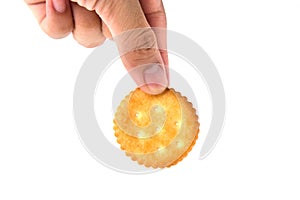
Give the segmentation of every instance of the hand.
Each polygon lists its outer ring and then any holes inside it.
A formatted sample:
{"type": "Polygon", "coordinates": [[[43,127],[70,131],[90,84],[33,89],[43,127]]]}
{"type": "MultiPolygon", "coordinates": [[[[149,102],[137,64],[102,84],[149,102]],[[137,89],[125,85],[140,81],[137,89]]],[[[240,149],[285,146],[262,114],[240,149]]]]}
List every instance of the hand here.
{"type": "Polygon", "coordinates": [[[44,32],[53,38],[63,38],[72,32],[75,40],[85,47],[95,47],[102,44],[108,38],[113,38],[129,30],[136,29],[141,31],[123,37],[119,40],[115,40],[120,51],[127,45],[131,45],[148,46],[146,48],[129,52],[123,55],[121,54],[121,58],[126,68],[141,89],[148,93],[154,94],[158,94],[162,92],[168,84],[168,57],[166,51],[157,49],[158,45],[158,41],[166,47],[166,38],[165,34],[156,34],[148,27],[155,27],[166,28],[166,18],[163,5],[161,0],[72,0],[72,2],[68,0],[25,0],[33,12],[44,32]],[[145,66],[140,70],[135,71],[139,73],[131,73],[141,65],[145,66]]]}

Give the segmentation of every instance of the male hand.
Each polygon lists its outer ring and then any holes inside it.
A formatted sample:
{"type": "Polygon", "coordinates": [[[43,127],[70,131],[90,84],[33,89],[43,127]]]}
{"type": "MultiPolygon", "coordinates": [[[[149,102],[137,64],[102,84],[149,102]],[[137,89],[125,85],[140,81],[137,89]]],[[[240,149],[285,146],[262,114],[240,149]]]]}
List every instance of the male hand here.
{"type": "Polygon", "coordinates": [[[117,39],[116,42],[121,55],[121,58],[126,68],[141,89],[150,94],[158,94],[164,91],[168,84],[168,58],[166,50],[159,50],[158,46],[162,46],[166,47],[166,34],[157,34],[149,28],[152,27],[166,28],[166,17],[163,5],[162,0],[61,0],[25,0],[33,12],[44,32],[53,38],[63,38],[72,32],[75,40],[85,47],[95,47],[100,45],[108,38],[117,39]],[[138,50],[134,50],[124,54],[123,50],[136,47],[147,47],[138,50]],[[137,30],[132,32],[133,28],[137,30]],[[144,66],[136,70],[140,66],[144,66]]]}

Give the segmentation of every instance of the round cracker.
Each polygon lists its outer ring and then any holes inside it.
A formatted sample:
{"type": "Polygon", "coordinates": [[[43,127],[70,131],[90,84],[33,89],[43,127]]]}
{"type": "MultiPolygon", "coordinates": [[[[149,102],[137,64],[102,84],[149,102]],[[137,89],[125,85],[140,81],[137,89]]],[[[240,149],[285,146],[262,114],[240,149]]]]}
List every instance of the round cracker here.
{"type": "Polygon", "coordinates": [[[142,90],[136,89],[123,99],[120,104],[115,115],[114,124],[115,135],[119,144],[121,149],[125,151],[127,156],[129,156],[140,164],[142,164],[148,167],[159,168],[169,167],[176,164],[184,158],[193,147],[198,136],[199,128],[198,117],[195,110],[190,102],[188,102],[186,97],[184,97],[173,89],[166,89],[162,94],[156,95],[145,94],[142,90]]]}

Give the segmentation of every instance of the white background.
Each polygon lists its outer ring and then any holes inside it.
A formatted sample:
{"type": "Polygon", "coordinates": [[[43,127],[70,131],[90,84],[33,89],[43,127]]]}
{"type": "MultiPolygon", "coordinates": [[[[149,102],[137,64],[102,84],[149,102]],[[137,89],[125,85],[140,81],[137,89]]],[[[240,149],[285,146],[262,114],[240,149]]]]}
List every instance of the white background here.
{"type": "Polygon", "coordinates": [[[277,1],[257,0],[247,1],[235,0],[185,1],[173,0],[165,2],[169,28],[184,34],[202,46],[214,61],[223,80],[227,99],[227,115],[222,137],[214,151],[205,160],[199,161],[194,154],[176,166],[153,174],[138,176],[117,173],[104,167],[93,159],[82,146],[76,132],[72,114],[72,96],[74,84],[82,63],[92,50],[83,48],[73,41],[71,36],[62,40],[54,40],[49,38],[41,31],[29,10],[22,1],[5,1],[0,8],[0,23],[1,27],[0,50],[0,199],[98,199],[106,197],[112,199],[160,199],[164,198],[189,199],[299,199],[300,171],[300,130],[299,126],[300,114],[299,76],[300,72],[300,2],[296,0],[277,1]]]}

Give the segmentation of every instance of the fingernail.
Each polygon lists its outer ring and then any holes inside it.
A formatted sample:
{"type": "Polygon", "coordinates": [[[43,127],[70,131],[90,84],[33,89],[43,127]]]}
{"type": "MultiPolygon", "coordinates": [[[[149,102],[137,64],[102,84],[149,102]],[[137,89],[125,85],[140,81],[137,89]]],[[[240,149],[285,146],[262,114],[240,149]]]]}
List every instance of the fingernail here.
{"type": "Polygon", "coordinates": [[[66,10],[67,5],[66,4],[66,0],[52,0],[54,9],[58,12],[60,13],[64,13],[66,10]]]}
{"type": "Polygon", "coordinates": [[[152,64],[144,70],[143,74],[144,76],[144,80],[146,84],[149,93],[154,94],[159,94],[163,92],[166,88],[168,86],[168,82],[165,68],[160,64],[152,64]]]}

